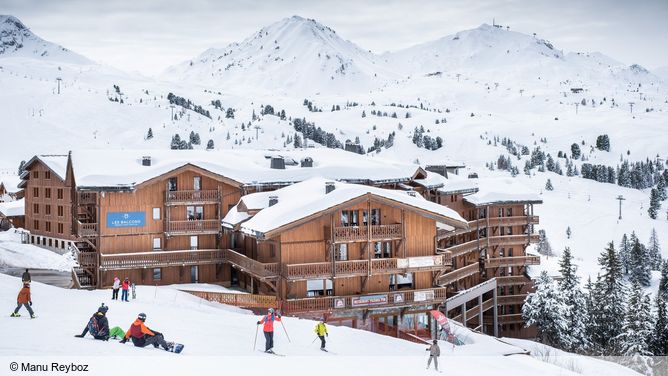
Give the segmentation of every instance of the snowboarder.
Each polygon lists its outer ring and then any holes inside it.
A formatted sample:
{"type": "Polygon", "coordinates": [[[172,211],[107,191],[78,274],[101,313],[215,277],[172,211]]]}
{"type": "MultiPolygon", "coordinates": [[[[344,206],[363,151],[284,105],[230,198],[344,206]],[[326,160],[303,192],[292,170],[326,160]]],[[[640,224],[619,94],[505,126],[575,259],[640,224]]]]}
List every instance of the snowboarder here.
{"type": "Polygon", "coordinates": [[[129,302],[128,298],[128,294],[129,290],[130,282],[128,277],[125,277],[124,281],[122,283],[122,291],[121,300],[127,302],[129,302]]]}
{"type": "Polygon", "coordinates": [[[112,300],[118,300],[118,295],[120,287],[120,280],[118,277],[114,277],[114,280],[112,288],[112,300]]]}
{"type": "Polygon", "coordinates": [[[20,291],[17,298],[17,306],[15,310],[11,315],[11,317],[20,317],[20,314],[17,312],[20,310],[21,306],[25,306],[29,313],[31,318],[35,318],[34,312],[31,307],[32,305],[30,290],[30,282],[25,282],[22,289],[20,291]]]}
{"type": "Polygon", "coordinates": [[[265,352],[269,353],[273,353],[273,343],[274,325],[274,321],[281,321],[281,317],[280,314],[275,314],[273,308],[269,308],[267,315],[263,316],[261,320],[257,321],[257,325],[263,324],[263,331],[265,338],[265,352]]]}
{"type": "Polygon", "coordinates": [[[431,363],[433,358],[435,369],[437,372],[438,370],[438,358],[440,355],[440,346],[439,348],[437,339],[434,339],[432,345],[428,348],[425,350],[430,352],[429,360],[428,361],[427,368],[425,369],[429,369],[431,363]]]}
{"type": "Polygon", "coordinates": [[[152,344],[156,348],[162,346],[167,352],[172,350],[173,343],[167,343],[164,339],[163,334],[150,329],[144,324],[146,319],[146,314],[140,313],[126,333],[124,339],[119,343],[124,343],[131,338],[133,343],[136,347],[144,347],[152,344]]]}
{"type": "Polygon", "coordinates": [[[320,349],[326,352],[325,347],[326,343],[325,336],[329,337],[328,336],[328,333],[324,320],[320,320],[318,324],[316,324],[315,328],[315,332],[320,340],[321,340],[321,345],[320,349]]]}
{"type": "Polygon", "coordinates": [[[107,316],[106,318],[106,313],[108,310],[108,306],[105,306],[103,302],[94,315],[90,318],[86,326],[83,331],[80,335],[75,335],[75,337],[82,338],[89,332],[95,339],[101,340],[108,341],[110,337],[110,331],[107,316]]]}
{"type": "Polygon", "coordinates": [[[29,272],[29,269],[26,268],[25,272],[22,275],[22,282],[25,283],[31,283],[31,276],[29,272]]]}

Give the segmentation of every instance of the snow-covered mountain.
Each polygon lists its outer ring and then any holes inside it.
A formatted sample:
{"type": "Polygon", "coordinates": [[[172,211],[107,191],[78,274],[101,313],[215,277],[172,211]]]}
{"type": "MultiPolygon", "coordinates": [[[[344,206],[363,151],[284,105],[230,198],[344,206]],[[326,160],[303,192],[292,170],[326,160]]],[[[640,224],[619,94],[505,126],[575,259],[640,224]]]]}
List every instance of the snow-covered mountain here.
{"type": "Polygon", "coordinates": [[[324,88],[336,91],[347,91],[372,88],[383,79],[392,76],[386,69],[379,57],[340,37],[334,30],[315,21],[297,16],[292,16],[263,28],[242,42],[231,44],[223,48],[212,48],[193,59],[167,69],[163,76],[167,79],[202,83],[217,87],[240,86],[252,86],[282,92],[317,92],[324,88]]]}
{"type": "Polygon", "coordinates": [[[35,58],[44,60],[76,64],[92,64],[93,62],[88,59],[61,46],[51,42],[46,41],[36,35],[17,18],[10,15],[0,15],[0,58],[9,57],[18,57],[35,58]]]}

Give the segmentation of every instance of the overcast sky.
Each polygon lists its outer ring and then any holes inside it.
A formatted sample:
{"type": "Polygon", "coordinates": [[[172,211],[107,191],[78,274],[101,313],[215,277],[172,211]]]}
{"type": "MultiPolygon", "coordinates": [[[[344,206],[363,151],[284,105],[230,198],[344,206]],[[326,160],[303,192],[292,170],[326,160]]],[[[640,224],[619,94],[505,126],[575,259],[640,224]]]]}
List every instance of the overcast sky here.
{"type": "Polygon", "coordinates": [[[97,61],[130,71],[136,70],[146,74],[157,74],[167,67],[193,57],[210,47],[221,47],[231,42],[240,41],[264,26],[295,14],[316,20],[336,30],[338,34],[362,47],[379,53],[403,48],[492,22],[493,17],[498,24],[509,25],[511,29],[529,34],[536,33],[565,51],[599,51],[626,64],[638,63],[650,69],[668,65],[668,0],[419,0],[346,0],[328,1],[306,0],[164,0],[160,1],[138,0],[0,0],[0,14],[15,15],[42,38],[55,42],[97,61]]]}

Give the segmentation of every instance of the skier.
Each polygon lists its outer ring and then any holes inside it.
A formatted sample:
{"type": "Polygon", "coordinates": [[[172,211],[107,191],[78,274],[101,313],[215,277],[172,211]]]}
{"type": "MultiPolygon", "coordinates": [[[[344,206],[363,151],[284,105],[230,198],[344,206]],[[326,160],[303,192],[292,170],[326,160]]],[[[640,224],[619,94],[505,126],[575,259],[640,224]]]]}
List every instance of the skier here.
{"type": "Polygon", "coordinates": [[[114,277],[114,280],[112,288],[112,300],[118,300],[118,295],[120,287],[120,280],[118,277],[114,277]]]}
{"type": "Polygon", "coordinates": [[[122,283],[122,291],[121,300],[127,302],[129,302],[128,297],[129,288],[130,284],[128,276],[127,278],[126,276],[124,280],[122,283]]]}
{"type": "Polygon", "coordinates": [[[273,343],[274,325],[274,321],[281,321],[281,317],[280,314],[275,314],[273,308],[268,308],[268,314],[262,317],[261,321],[257,321],[257,325],[263,324],[263,331],[265,338],[266,343],[265,346],[265,352],[269,353],[273,353],[273,343]]]}
{"type": "Polygon", "coordinates": [[[30,282],[24,282],[23,287],[20,291],[17,298],[17,306],[15,310],[11,315],[11,317],[20,317],[20,314],[18,312],[21,306],[25,306],[29,313],[31,318],[35,318],[34,313],[31,307],[32,305],[30,290],[30,282]]]}
{"type": "Polygon", "coordinates": [[[166,351],[170,351],[174,343],[167,343],[164,339],[162,333],[149,329],[144,323],[147,315],[141,312],[126,333],[124,339],[119,343],[126,343],[131,337],[133,344],[137,347],[144,347],[152,344],[155,348],[162,346],[166,351]]]}
{"type": "Polygon", "coordinates": [[[436,372],[437,370],[438,372],[438,358],[440,355],[440,346],[439,348],[437,339],[434,339],[432,344],[431,346],[425,350],[430,352],[430,355],[426,369],[429,369],[431,363],[433,359],[436,372]]]}
{"type": "Polygon", "coordinates": [[[25,272],[22,275],[22,282],[25,283],[31,283],[31,276],[29,272],[29,269],[26,268],[25,272]]]}
{"type": "Polygon", "coordinates": [[[328,336],[328,332],[326,326],[324,322],[324,319],[321,319],[318,324],[316,324],[315,328],[315,332],[320,340],[321,340],[321,345],[320,349],[326,352],[325,347],[326,343],[325,336],[329,337],[328,336]]]}
{"type": "Polygon", "coordinates": [[[103,302],[94,315],[90,318],[86,326],[83,331],[80,335],[75,335],[75,337],[82,338],[89,332],[96,339],[101,340],[108,341],[110,337],[110,331],[107,316],[106,318],[106,313],[108,310],[108,306],[105,306],[103,302]]]}

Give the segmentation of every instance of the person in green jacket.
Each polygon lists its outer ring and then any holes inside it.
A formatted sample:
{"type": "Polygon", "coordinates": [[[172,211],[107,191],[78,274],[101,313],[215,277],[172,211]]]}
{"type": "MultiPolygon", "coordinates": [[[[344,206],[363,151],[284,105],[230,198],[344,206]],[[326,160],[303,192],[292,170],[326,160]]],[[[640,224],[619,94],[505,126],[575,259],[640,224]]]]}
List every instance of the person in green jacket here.
{"type": "Polygon", "coordinates": [[[315,332],[320,340],[321,340],[321,345],[320,349],[324,351],[327,351],[325,350],[326,342],[325,337],[327,336],[328,338],[328,333],[324,320],[320,320],[316,326],[315,327],[315,332]]]}

